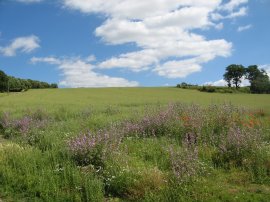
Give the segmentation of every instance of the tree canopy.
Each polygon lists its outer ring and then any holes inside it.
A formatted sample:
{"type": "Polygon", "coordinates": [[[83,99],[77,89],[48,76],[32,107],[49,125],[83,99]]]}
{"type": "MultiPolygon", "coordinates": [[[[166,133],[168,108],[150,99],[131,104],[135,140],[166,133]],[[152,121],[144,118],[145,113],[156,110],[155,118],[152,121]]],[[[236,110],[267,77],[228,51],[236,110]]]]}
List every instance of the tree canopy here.
{"type": "Polygon", "coordinates": [[[229,87],[231,87],[232,84],[234,84],[236,88],[239,88],[241,83],[241,80],[245,73],[245,67],[241,65],[231,64],[233,65],[229,65],[226,69],[226,73],[224,75],[224,80],[227,81],[229,87]]]}
{"type": "Polygon", "coordinates": [[[265,71],[265,70],[261,69],[263,70],[258,69],[258,66],[256,65],[251,65],[253,66],[248,66],[246,69],[246,77],[250,82],[250,89],[252,93],[270,93],[270,82],[269,77],[265,71]]]}
{"type": "Polygon", "coordinates": [[[245,78],[249,80],[250,84],[250,91],[253,93],[270,93],[270,82],[269,77],[264,69],[259,69],[257,65],[251,65],[246,68],[244,66],[240,65],[232,64],[227,67],[226,70],[225,74],[223,76],[228,85],[228,87],[232,87],[232,84],[234,84],[235,88],[239,88],[241,83],[241,79],[245,77],[245,78]]]}
{"type": "Polygon", "coordinates": [[[0,70],[0,92],[18,92],[30,89],[37,89],[54,88],[58,88],[58,86],[56,83],[50,84],[49,83],[35,80],[28,79],[14,78],[16,77],[6,75],[3,71],[0,70]]]}
{"type": "Polygon", "coordinates": [[[7,89],[8,81],[8,77],[4,72],[0,70],[0,92],[5,92],[7,89]]]}

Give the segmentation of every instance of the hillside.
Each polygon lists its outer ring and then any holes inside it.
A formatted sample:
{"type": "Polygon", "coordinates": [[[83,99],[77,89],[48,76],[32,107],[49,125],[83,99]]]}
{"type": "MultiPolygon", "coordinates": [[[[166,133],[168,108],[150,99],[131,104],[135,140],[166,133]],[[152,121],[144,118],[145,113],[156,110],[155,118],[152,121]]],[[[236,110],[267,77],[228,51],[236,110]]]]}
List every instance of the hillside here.
{"type": "Polygon", "coordinates": [[[203,92],[173,88],[117,88],[85,89],[53,89],[31,90],[22,93],[0,94],[0,198],[5,201],[195,201],[269,201],[270,185],[269,167],[270,151],[269,145],[270,135],[270,95],[236,94],[208,94],[203,92]]]}

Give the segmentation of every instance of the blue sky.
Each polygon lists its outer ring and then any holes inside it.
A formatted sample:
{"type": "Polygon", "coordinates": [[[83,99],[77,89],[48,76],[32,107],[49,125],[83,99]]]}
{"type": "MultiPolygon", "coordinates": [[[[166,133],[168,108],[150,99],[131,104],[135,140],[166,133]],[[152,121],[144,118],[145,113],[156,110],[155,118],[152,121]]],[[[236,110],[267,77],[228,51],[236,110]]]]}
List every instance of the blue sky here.
{"type": "Polygon", "coordinates": [[[0,3],[0,69],[10,75],[22,78],[29,78],[54,83],[58,83],[60,87],[105,87],[128,86],[173,86],[181,82],[200,84],[224,85],[222,78],[226,66],[234,63],[246,65],[256,64],[266,69],[270,74],[270,0],[204,0],[150,0],[144,1],[130,0],[3,0],[0,3]]]}

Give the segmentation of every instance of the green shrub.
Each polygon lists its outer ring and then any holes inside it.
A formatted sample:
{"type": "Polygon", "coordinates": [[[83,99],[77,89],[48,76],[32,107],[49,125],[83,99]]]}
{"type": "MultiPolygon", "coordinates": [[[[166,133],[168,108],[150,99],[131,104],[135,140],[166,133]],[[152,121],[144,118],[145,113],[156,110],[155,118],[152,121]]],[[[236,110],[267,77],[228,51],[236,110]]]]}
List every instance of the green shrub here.
{"type": "Polygon", "coordinates": [[[216,91],[215,87],[211,86],[204,86],[200,88],[199,91],[203,92],[207,92],[211,93],[216,92],[216,91]]]}

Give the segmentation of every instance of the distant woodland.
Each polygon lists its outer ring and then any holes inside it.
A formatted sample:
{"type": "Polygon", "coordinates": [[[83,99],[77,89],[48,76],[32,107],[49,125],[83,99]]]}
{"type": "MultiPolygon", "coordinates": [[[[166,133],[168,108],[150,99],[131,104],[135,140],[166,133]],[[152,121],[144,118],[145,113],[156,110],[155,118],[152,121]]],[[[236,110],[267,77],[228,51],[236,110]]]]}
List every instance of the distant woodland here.
{"type": "Polygon", "coordinates": [[[0,92],[18,92],[25,91],[29,89],[41,89],[54,88],[58,88],[58,86],[56,83],[48,84],[50,83],[35,80],[27,79],[16,78],[12,76],[9,76],[4,72],[0,70],[0,92]]]}

